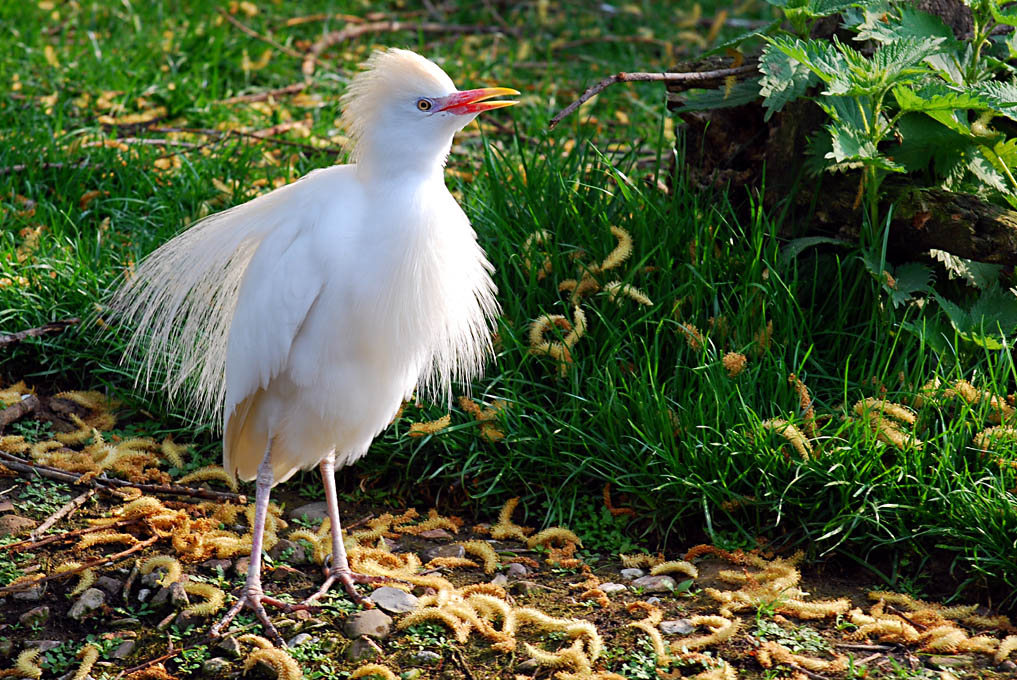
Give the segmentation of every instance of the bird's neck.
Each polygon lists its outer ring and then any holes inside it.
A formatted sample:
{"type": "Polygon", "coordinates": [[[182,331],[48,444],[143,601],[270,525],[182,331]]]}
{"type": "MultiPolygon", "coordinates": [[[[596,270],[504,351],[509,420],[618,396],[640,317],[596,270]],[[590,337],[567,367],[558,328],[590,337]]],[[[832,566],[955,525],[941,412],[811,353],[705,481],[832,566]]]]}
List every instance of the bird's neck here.
{"type": "Polygon", "coordinates": [[[378,143],[369,138],[360,140],[354,152],[358,176],[364,181],[420,182],[436,179],[441,182],[444,166],[450,152],[452,140],[450,136],[447,141],[443,140],[429,148],[418,147],[408,150],[406,146],[383,143],[378,143]]]}

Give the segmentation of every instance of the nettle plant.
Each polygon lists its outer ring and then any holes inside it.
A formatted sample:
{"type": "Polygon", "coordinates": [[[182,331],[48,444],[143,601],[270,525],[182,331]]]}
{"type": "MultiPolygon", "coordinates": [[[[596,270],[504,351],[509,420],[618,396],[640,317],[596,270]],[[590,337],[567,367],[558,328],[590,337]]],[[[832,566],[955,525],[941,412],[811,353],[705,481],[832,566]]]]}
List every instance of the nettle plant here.
{"type": "Polygon", "coordinates": [[[880,215],[881,184],[892,174],[908,174],[915,185],[971,194],[1003,206],[1017,209],[1017,69],[1009,63],[1017,58],[1017,5],[990,0],[965,0],[973,20],[970,39],[960,40],[941,18],[916,9],[913,3],[891,0],[766,0],[781,10],[782,18],[730,41],[718,49],[736,48],[752,38],[764,40],[757,78],[737,85],[737,91],[705,93],[687,108],[736,106],[761,97],[767,119],[795,100],[810,99],[824,111],[828,120],[811,139],[807,169],[813,173],[861,170],[859,197],[863,202],[862,261],[886,292],[894,307],[933,294],[961,337],[989,347],[998,345],[999,330],[1010,331],[1017,327],[1017,305],[1013,294],[997,285],[1000,267],[967,261],[944,252],[932,252],[951,274],[982,290],[982,298],[967,311],[931,291],[932,268],[917,262],[893,268],[885,263],[885,236],[890,214],[880,215]],[[839,35],[820,39],[810,37],[817,21],[839,14],[839,35]],[[981,308],[998,310],[988,320],[975,314],[981,308]]]}

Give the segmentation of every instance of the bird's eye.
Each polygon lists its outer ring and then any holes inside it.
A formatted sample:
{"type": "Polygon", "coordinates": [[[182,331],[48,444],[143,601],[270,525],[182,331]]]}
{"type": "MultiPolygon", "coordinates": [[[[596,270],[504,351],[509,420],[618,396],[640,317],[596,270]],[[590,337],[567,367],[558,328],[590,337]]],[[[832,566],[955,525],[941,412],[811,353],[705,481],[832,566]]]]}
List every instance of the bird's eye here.
{"type": "Polygon", "coordinates": [[[422,98],[417,101],[416,105],[418,110],[426,112],[432,110],[433,104],[430,99],[422,98]]]}

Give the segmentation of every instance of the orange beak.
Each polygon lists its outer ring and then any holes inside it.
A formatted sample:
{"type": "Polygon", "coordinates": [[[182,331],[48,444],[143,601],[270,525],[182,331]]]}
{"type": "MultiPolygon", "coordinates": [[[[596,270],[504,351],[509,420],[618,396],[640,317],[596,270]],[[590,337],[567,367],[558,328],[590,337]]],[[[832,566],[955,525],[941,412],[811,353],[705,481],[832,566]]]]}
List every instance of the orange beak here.
{"type": "Polygon", "coordinates": [[[515,105],[520,103],[516,100],[507,100],[487,101],[491,98],[506,95],[519,95],[520,93],[514,89],[501,87],[492,87],[456,92],[441,99],[437,111],[446,111],[459,115],[475,114],[499,108],[515,105]]]}

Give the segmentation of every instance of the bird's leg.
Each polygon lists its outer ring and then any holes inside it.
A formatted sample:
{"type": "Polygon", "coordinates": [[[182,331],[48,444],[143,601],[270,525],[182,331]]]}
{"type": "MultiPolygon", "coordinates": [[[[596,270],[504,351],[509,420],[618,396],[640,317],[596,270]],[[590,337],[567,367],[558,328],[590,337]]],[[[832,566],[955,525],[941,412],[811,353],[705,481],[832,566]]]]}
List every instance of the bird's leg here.
{"type": "Polygon", "coordinates": [[[261,568],[263,537],[273,477],[270,455],[272,446],[270,441],[258,470],[256,485],[256,495],[254,524],[251,528],[252,536],[252,546],[246,582],[237,601],[222,619],[212,627],[210,632],[213,637],[218,637],[240,611],[245,607],[253,610],[270,638],[280,647],[286,646],[277,630],[268,617],[264,604],[268,604],[288,609],[289,605],[274,598],[265,597],[261,581],[261,568]]]}
{"type": "Polygon", "coordinates": [[[369,607],[374,605],[356,590],[354,583],[373,583],[390,581],[390,579],[359,574],[351,571],[341,533],[341,529],[335,480],[335,451],[333,450],[319,465],[325,491],[327,508],[331,530],[332,545],[331,566],[325,569],[326,579],[318,591],[305,600],[302,604],[308,604],[324,595],[336,581],[340,582],[351,599],[358,604],[369,607]]]}

